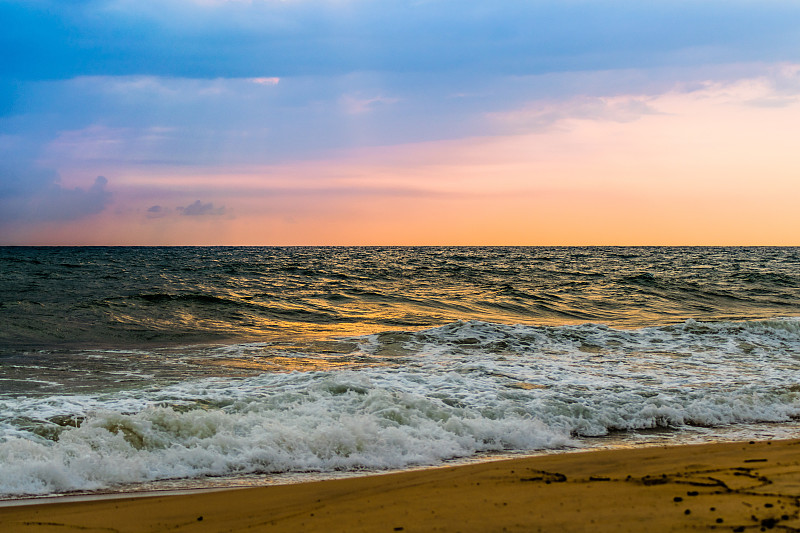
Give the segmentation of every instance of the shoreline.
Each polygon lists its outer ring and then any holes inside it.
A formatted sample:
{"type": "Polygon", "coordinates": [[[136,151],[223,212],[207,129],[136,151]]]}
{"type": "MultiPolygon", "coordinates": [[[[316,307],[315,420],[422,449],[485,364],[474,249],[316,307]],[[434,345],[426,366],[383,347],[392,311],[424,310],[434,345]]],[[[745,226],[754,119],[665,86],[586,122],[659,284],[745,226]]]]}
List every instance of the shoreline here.
{"type": "Polygon", "coordinates": [[[713,433],[682,434],[678,439],[674,432],[660,428],[652,428],[629,432],[618,432],[599,437],[579,439],[576,445],[527,451],[488,451],[469,456],[452,458],[433,464],[419,464],[387,469],[366,469],[354,471],[317,471],[259,474],[210,476],[205,478],[183,478],[145,481],[119,487],[35,495],[6,496],[0,499],[0,508],[9,507],[67,502],[180,495],[212,491],[245,489],[298,484],[446,468],[510,460],[525,459],[554,455],[583,453],[607,450],[623,450],[655,447],[659,448],[712,443],[717,444],[769,440],[774,441],[791,440],[800,434],[800,421],[793,420],[789,422],[753,423],[715,429],[713,433]]]}
{"type": "Polygon", "coordinates": [[[714,529],[725,531],[800,530],[800,439],[768,441],[747,441],[603,450],[590,450],[312,482],[249,488],[193,490],[186,494],[123,495],[77,501],[49,501],[0,507],[0,530],[5,532],[64,531],[117,531],[134,533],[165,530],[184,531],[409,531],[644,531],[676,531],[714,529]]]}

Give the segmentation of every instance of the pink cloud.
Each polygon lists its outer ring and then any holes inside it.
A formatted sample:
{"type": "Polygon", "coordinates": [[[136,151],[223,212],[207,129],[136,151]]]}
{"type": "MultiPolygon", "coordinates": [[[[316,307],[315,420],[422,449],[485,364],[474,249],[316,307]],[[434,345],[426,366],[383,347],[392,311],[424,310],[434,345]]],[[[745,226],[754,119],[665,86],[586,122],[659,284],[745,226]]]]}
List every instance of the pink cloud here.
{"type": "Polygon", "coordinates": [[[258,77],[248,79],[253,83],[261,85],[273,86],[278,84],[280,82],[280,78],[276,77],[258,77]]]}
{"type": "MultiPolygon", "coordinates": [[[[689,90],[678,89],[657,96],[627,95],[587,103],[586,99],[527,104],[517,111],[521,130],[518,134],[349,150],[323,159],[282,164],[215,167],[171,166],[156,167],[120,166],[108,179],[116,208],[70,224],[41,226],[41,239],[75,243],[77,234],[83,243],[160,244],[796,244],[800,216],[794,204],[800,195],[800,164],[796,156],[796,126],[800,121],[800,105],[789,88],[793,70],[788,69],[779,83],[767,76],[730,83],[706,83],[689,90]],[[198,211],[236,210],[236,217],[178,216],[178,207],[195,206],[198,211]],[[539,109],[551,114],[547,128],[526,125],[539,109]],[[755,99],[784,98],[782,107],[751,105],[755,99]],[[159,216],[151,207],[158,206],[175,216],[159,216]]],[[[107,136],[103,129],[84,136],[91,148],[107,136]]],[[[514,111],[494,118],[515,121],[514,111]]]]}

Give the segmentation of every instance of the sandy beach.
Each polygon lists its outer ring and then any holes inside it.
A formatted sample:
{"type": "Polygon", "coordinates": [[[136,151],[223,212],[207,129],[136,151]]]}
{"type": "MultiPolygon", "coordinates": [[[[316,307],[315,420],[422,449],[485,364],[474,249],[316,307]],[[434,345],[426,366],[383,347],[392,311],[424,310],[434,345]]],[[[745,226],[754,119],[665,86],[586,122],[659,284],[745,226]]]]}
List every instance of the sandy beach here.
{"type": "Polygon", "coordinates": [[[159,531],[346,531],[350,532],[413,531],[669,531],[710,530],[733,531],[800,530],[800,440],[728,443],[579,452],[303,484],[178,495],[42,504],[0,508],[0,531],[82,531],[154,532],[159,531]]]}

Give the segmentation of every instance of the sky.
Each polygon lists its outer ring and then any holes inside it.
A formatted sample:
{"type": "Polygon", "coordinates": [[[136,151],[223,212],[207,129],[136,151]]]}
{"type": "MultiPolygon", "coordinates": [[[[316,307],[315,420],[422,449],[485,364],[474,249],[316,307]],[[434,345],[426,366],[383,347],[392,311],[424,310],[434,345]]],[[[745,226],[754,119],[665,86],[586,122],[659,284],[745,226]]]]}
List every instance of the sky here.
{"type": "Polygon", "coordinates": [[[599,0],[114,0],[0,0],[0,245],[800,245],[800,150],[800,3],[794,1],[686,0],[619,1],[599,0]]]}

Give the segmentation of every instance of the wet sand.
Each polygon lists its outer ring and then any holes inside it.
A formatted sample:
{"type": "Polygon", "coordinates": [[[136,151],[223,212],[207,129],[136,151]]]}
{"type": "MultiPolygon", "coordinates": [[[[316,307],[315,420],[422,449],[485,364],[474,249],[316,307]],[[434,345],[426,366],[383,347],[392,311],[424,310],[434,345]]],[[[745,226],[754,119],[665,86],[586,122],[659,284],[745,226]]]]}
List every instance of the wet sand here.
{"type": "Polygon", "coordinates": [[[178,495],[42,504],[0,508],[0,531],[7,532],[147,532],[180,531],[394,532],[443,531],[451,532],[532,531],[640,532],[704,530],[731,531],[800,531],[800,440],[729,443],[582,452],[301,484],[178,495]]]}

